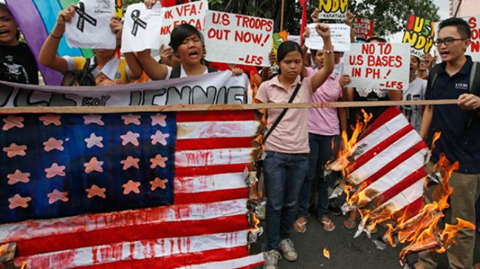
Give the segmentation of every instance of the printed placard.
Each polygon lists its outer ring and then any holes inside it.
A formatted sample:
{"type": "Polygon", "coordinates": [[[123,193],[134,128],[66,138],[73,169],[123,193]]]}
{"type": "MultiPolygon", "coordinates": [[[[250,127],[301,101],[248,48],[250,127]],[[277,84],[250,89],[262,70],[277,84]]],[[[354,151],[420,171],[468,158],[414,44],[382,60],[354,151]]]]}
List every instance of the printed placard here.
{"type": "Polygon", "coordinates": [[[122,42],[121,51],[122,53],[131,52],[142,51],[146,49],[151,49],[158,50],[160,45],[160,40],[159,29],[162,23],[164,11],[159,5],[155,5],[151,9],[147,9],[144,3],[139,3],[128,6],[125,16],[125,20],[122,35],[122,42]]]}
{"type": "Polygon", "coordinates": [[[321,19],[339,19],[343,20],[346,19],[346,15],[348,4],[348,0],[319,0],[319,13],[318,18],[321,19]]]}
{"type": "Polygon", "coordinates": [[[411,54],[422,58],[424,54],[429,53],[433,45],[434,33],[435,35],[434,26],[434,22],[430,19],[426,19],[416,16],[412,14],[409,18],[406,31],[404,32],[403,41],[405,43],[409,43],[411,46],[411,54]]]}
{"type": "Polygon", "coordinates": [[[115,0],[81,0],[75,8],[75,14],[72,18],[71,23],[66,23],[65,33],[67,44],[71,47],[90,49],[116,49],[116,38],[110,27],[110,21],[115,13],[115,0]]]}
{"type": "MultiPolygon", "coordinates": [[[[335,51],[345,52],[350,50],[350,26],[343,24],[328,24],[330,28],[331,40],[335,51]]],[[[317,24],[313,23],[307,25],[310,30],[310,36],[306,38],[305,43],[306,46],[311,49],[315,49],[319,50],[323,49],[323,39],[318,34],[315,28],[317,24]]]]}
{"type": "Polygon", "coordinates": [[[404,90],[408,88],[409,80],[410,52],[410,45],[405,43],[392,44],[392,43],[367,43],[363,44],[352,44],[350,52],[345,54],[345,74],[349,74],[351,79],[350,87],[356,87],[382,89],[404,90]]]}
{"type": "Polygon", "coordinates": [[[166,8],[164,8],[164,15],[162,23],[160,30],[160,44],[168,45],[170,38],[170,34],[173,29],[177,26],[184,23],[189,24],[197,28],[198,30],[203,31],[204,27],[204,21],[206,13],[208,9],[208,2],[205,0],[198,1],[174,6],[166,8]]]}
{"type": "Polygon", "coordinates": [[[207,61],[259,66],[270,66],[268,56],[272,48],[273,32],[273,20],[236,14],[213,11],[207,11],[204,34],[207,51],[206,57],[207,61]]]}
{"type": "Polygon", "coordinates": [[[366,40],[371,37],[373,36],[374,22],[375,21],[364,18],[356,17],[354,23],[354,30],[356,38],[366,40]]]}
{"type": "Polygon", "coordinates": [[[471,33],[471,44],[469,48],[467,48],[467,50],[466,54],[471,56],[473,61],[480,61],[480,15],[476,15],[478,16],[464,18],[469,24],[470,25],[471,33]]]}

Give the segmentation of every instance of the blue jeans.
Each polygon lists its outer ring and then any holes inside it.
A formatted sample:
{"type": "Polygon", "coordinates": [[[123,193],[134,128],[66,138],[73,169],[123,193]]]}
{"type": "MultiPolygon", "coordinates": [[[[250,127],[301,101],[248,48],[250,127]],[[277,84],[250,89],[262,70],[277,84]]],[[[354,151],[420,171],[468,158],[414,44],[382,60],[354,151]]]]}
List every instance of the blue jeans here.
{"type": "Polygon", "coordinates": [[[267,250],[278,249],[280,240],[289,238],[293,224],[295,220],[295,214],[297,203],[297,199],[308,165],[308,154],[289,154],[270,151],[266,151],[266,157],[263,163],[264,167],[265,187],[267,200],[266,215],[267,250]]]}
{"type": "Polygon", "coordinates": [[[309,133],[310,154],[309,157],[309,168],[306,174],[298,199],[298,209],[297,213],[299,217],[308,217],[308,212],[310,205],[310,201],[312,193],[312,186],[314,183],[317,172],[321,173],[317,185],[318,196],[317,217],[320,218],[327,214],[329,202],[328,195],[328,187],[338,178],[338,173],[333,172],[325,178],[324,175],[324,166],[327,161],[335,159],[337,150],[339,144],[340,138],[338,135],[332,136],[326,136],[309,133]],[[333,140],[335,146],[332,150],[332,140],[333,140]]]}

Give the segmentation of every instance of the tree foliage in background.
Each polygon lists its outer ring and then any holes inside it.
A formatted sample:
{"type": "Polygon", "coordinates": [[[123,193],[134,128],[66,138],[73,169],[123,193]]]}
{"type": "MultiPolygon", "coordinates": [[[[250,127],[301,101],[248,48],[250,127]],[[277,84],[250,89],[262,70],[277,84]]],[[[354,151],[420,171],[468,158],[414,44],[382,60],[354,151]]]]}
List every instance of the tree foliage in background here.
{"type": "MultiPolygon", "coordinates": [[[[375,25],[374,34],[380,36],[387,36],[403,30],[406,26],[408,17],[411,14],[439,21],[438,7],[430,0],[349,0],[349,7],[356,16],[364,17],[375,21],[375,25]]],[[[281,0],[208,0],[210,10],[214,10],[226,12],[273,19],[275,25],[274,32],[280,31],[281,11],[281,0]]],[[[294,0],[285,0],[284,23],[284,28],[289,34],[298,35],[300,31],[302,9],[299,3],[294,0]]],[[[318,0],[309,0],[307,3],[308,22],[311,22],[310,15],[319,4],[318,0]]],[[[122,0],[125,7],[133,3],[143,2],[143,0],[122,0]]]]}
{"type": "Polygon", "coordinates": [[[440,19],[438,15],[438,7],[433,2],[433,0],[404,0],[400,1],[370,0],[349,0],[349,7],[355,15],[373,20],[375,21],[374,30],[374,35],[381,36],[387,36],[402,31],[406,28],[408,17],[410,14],[414,14],[418,16],[436,21],[440,19]]]}

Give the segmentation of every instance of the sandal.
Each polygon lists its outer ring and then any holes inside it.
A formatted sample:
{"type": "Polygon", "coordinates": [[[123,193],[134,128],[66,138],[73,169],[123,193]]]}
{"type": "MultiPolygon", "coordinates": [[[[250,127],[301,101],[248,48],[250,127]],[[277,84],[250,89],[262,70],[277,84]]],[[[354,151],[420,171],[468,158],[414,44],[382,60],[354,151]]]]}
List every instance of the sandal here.
{"type": "Polygon", "coordinates": [[[294,226],[293,226],[296,231],[300,233],[305,233],[306,231],[306,229],[307,219],[303,218],[304,217],[299,217],[294,224],[294,226]]]}
{"type": "Polygon", "coordinates": [[[328,216],[324,216],[320,218],[320,221],[325,231],[330,232],[334,231],[335,229],[335,225],[331,219],[328,216]]]}
{"type": "Polygon", "coordinates": [[[343,222],[344,227],[348,230],[352,230],[356,228],[357,222],[356,224],[357,213],[352,211],[348,216],[346,220],[346,221],[343,222]]]}

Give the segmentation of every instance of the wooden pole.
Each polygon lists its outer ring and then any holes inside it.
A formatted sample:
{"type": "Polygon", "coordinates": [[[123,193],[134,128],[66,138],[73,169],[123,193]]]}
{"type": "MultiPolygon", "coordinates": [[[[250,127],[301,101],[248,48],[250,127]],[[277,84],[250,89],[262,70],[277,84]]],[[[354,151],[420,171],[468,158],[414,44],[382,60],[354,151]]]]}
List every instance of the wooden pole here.
{"type": "Polygon", "coordinates": [[[131,106],[117,107],[113,106],[101,107],[94,107],[90,106],[86,107],[27,107],[5,108],[0,108],[0,114],[20,114],[25,113],[42,114],[47,113],[70,114],[99,114],[122,113],[149,112],[160,112],[201,111],[215,111],[238,110],[276,109],[290,108],[293,109],[319,108],[373,107],[382,106],[420,105],[448,105],[457,104],[457,99],[446,99],[442,100],[421,100],[399,101],[363,101],[319,103],[285,103],[275,104],[271,103],[257,104],[236,104],[222,105],[200,104],[187,105],[183,104],[160,106],[131,106]]]}
{"type": "Polygon", "coordinates": [[[284,12],[285,0],[282,0],[281,3],[281,15],[280,30],[281,32],[284,28],[284,12]]]}
{"type": "Polygon", "coordinates": [[[457,17],[460,7],[462,3],[462,0],[459,0],[459,1],[454,14],[454,17],[457,17]]]}

